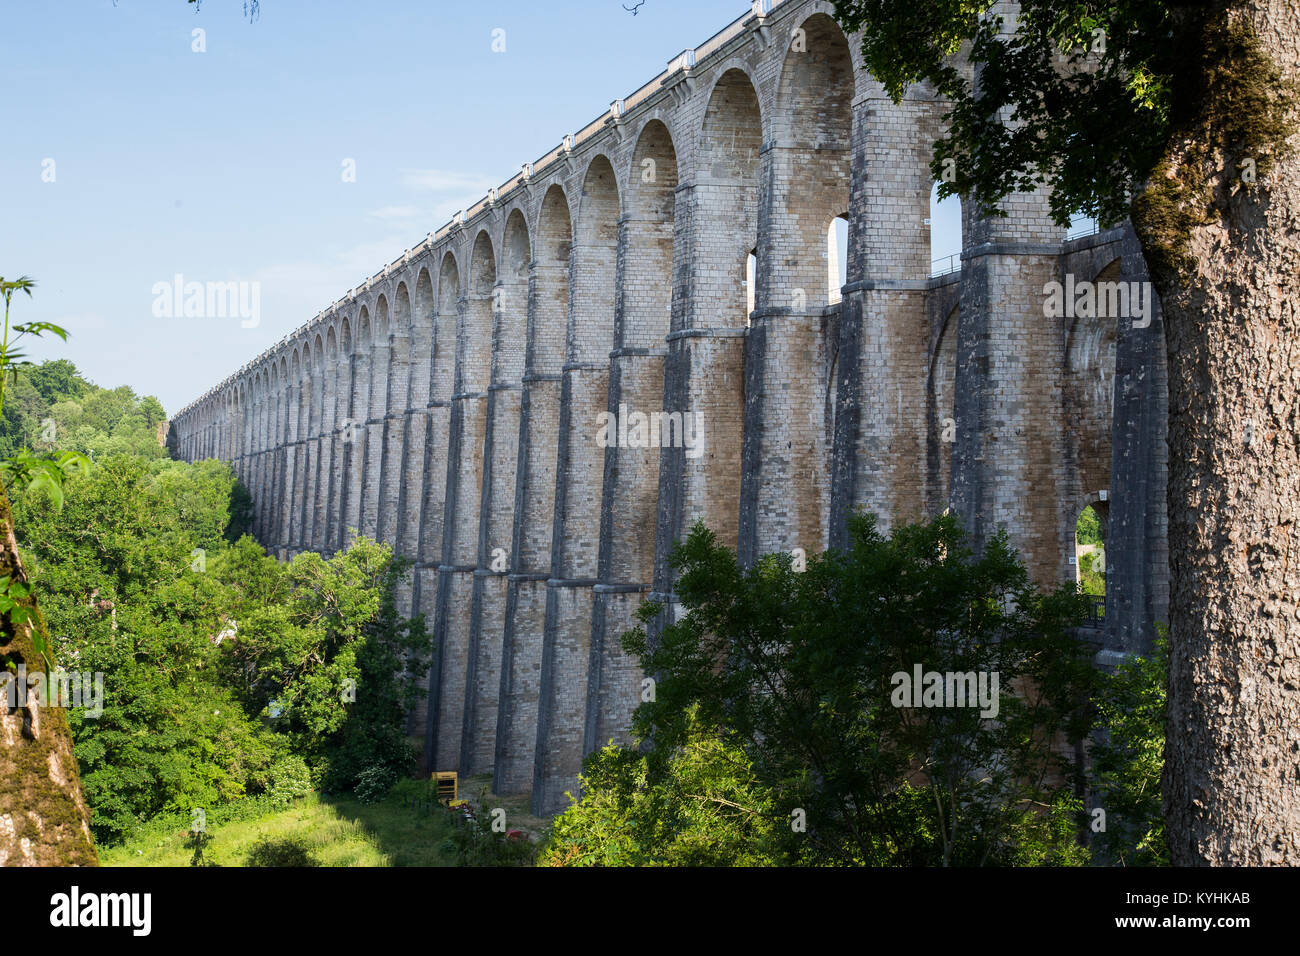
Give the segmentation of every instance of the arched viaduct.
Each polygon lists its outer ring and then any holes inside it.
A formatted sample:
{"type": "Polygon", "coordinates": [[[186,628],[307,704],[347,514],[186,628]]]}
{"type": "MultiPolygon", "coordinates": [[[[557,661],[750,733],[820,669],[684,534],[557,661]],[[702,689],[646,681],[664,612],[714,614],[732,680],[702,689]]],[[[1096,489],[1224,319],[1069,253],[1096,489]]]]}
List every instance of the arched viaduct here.
{"type": "Polygon", "coordinates": [[[1144,262],[1127,226],[1068,241],[1049,217],[1046,192],[1014,195],[1002,217],[964,210],[960,270],[931,276],[929,162],[945,106],[919,87],[896,105],[862,68],[856,38],[842,34],[824,0],[764,2],[700,46],[676,56],[663,72],[175,416],[169,438],[177,458],[229,460],[254,495],[256,536],[278,555],[341,549],[349,527],[386,541],[415,562],[404,604],[425,613],[438,638],[426,710],[417,715],[431,768],[492,773],[497,793],[531,791],[536,813],[561,809],[587,751],[626,734],[643,676],[617,641],[646,597],[672,602],[671,545],[700,517],[747,561],[762,553],[838,544],[852,509],[875,510],[887,524],[954,509],[979,542],[1004,526],[1040,583],[1071,580],[1075,518],[1091,502],[1107,517],[1108,587],[1103,644],[1110,653],[1145,648],[1167,605],[1163,334],[1158,306],[1146,325],[1122,316],[1044,314],[1047,282],[1146,281],[1144,262]],[[832,247],[836,218],[848,219],[847,275],[832,247]],[[652,418],[663,427],[657,444],[642,440],[652,418]]]}

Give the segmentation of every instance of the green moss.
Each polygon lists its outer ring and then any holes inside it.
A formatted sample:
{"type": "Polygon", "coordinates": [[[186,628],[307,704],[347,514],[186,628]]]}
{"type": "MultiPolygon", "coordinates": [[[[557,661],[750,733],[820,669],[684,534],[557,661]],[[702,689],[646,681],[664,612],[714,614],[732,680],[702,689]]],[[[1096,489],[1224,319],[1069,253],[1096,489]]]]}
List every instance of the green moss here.
{"type": "Polygon", "coordinates": [[[1295,128],[1295,112],[1300,101],[1300,85],[1285,79],[1243,16],[1220,13],[1206,19],[1193,35],[1186,67],[1176,79],[1174,116],[1169,151],[1153,172],[1145,190],[1133,202],[1133,218],[1155,277],[1167,284],[1195,268],[1190,239],[1196,228],[1222,220],[1229,200],[1239,187],[1250,191],[1268,175],[1295,128]],[[1238,170],[1245,159],[1255,161],[1255,184],[1241,180],[1238,170]]]}

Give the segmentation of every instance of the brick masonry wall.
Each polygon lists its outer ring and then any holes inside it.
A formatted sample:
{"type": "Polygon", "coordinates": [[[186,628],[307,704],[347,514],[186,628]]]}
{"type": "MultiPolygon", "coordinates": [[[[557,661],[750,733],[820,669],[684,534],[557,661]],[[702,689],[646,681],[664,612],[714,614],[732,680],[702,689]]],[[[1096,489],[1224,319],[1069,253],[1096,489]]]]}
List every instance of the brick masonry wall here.
{"type": "Polygon", "coordinates": [[[1072,577],[1073,520],[1105,490],[1109,573],[1105,644],[1113,653],[1144,649],[1167,610],[1163,338],[1158,309],[1150,327],[1045,317],[1043,285],[1059,277],[1147,279],[1131,228],[1065,242],[1040,193],[1011,196],[1004,219],[964,208],[961,272],[930,279],[930,150],[945,107],[921,86],[895,105],[861,68],[858,38],[842,36],[826,0],[785,0],[760,17],[751,14],[598,128],[394,262],[172,419],[167,444],[179,457],[228,459],[254,496],[256,534],[279,555],[344,547],[349,526],[389,541],[416,562],[399,602],[424,613],[438,640],[425,699],[408,726],[425,737],[425,769],[491,770],[497,793],[532,791],[535,811],[561,809],[585,752],[626,735],[642,677],[617,640],[647,595],[678,614],[667,556],[697,518],[748,561],[765,552],[842,543],[849,513],[873,509],[887,525],[952,508],[980,542],[1003,527],[1044,585],[1072,577]],[[698,415],[701,448],[601,446],[599,416],[627,412],[698,415]],[[837,216],[848,218],[848,271],[841,283],[829,231],[837,216]]]}

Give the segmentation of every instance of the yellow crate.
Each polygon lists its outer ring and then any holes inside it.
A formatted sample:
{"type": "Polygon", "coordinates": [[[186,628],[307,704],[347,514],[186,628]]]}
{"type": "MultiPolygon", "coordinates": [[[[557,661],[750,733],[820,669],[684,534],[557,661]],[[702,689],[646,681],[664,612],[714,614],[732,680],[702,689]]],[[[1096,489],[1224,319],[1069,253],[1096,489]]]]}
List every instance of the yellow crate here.
{"type": "Polygon", "coordinates": [[[431,778],[436,784],[437,798],[441,801],[451,802],[458,800],[458,774],[454,770],[444,772],[433,772],[431,778]]]}

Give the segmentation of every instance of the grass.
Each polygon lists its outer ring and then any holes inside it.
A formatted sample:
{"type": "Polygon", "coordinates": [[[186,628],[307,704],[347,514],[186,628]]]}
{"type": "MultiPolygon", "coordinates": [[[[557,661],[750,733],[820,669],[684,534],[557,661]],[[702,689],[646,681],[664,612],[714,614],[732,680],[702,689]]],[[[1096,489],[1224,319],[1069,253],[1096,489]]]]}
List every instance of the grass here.
{"type": "MultiPolygon", "coordinates": [[[[305,849],[316,865],[337,867],[456,866],[455,848],[448,840],[453,829],[443,813],[413,810],[409,803],[416,790],[402,783],[382,802],[366,805],[349,796],[308,795],[285,809],[271,811],[248,819],[208,825],[209,843],[203,856],[209,865],[234,867],[247,866],[249,855],[258,845],[298,845],[305,849]]],[[[131,867],[190,866],[193,851],[189,835],[181,825],[147,827],[140,836],[125,845],[99,851],[102,865],[131,867]]]]}

